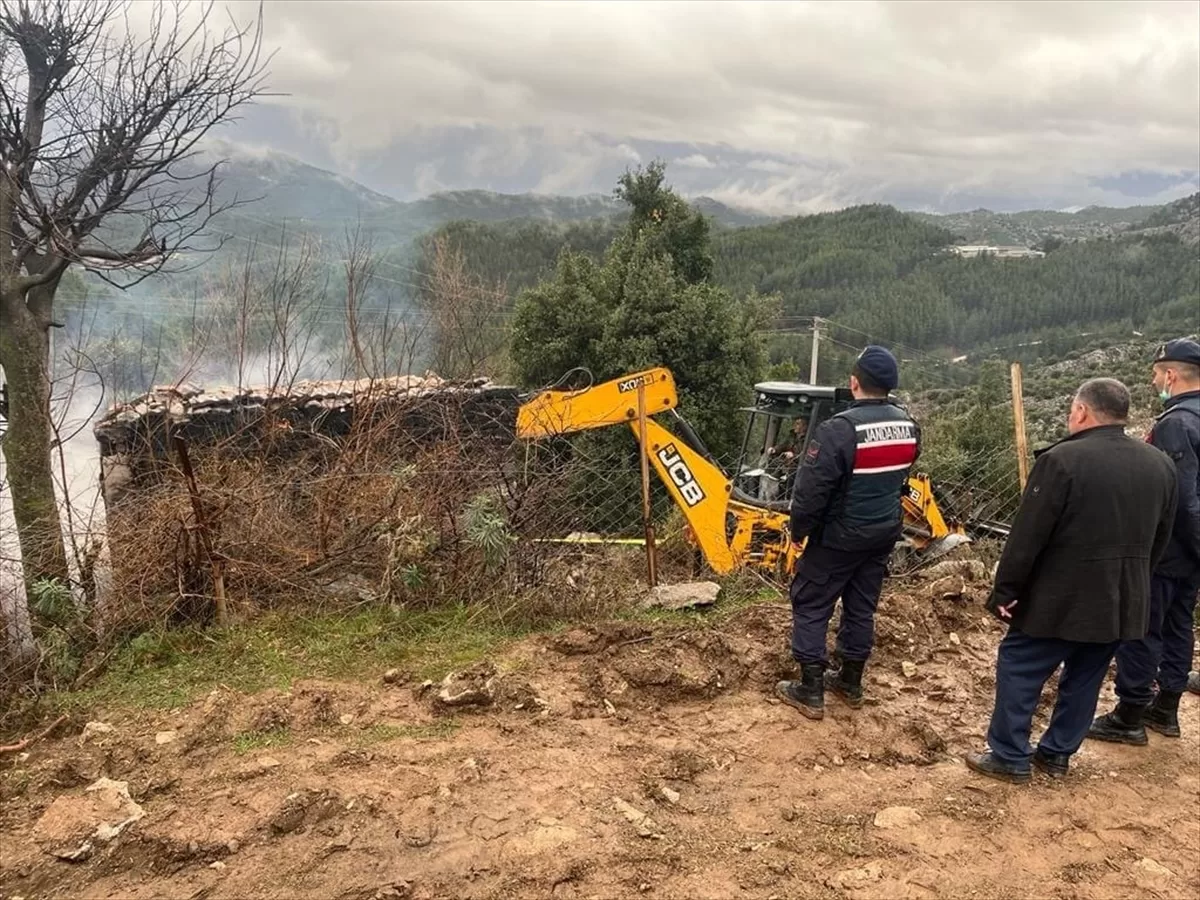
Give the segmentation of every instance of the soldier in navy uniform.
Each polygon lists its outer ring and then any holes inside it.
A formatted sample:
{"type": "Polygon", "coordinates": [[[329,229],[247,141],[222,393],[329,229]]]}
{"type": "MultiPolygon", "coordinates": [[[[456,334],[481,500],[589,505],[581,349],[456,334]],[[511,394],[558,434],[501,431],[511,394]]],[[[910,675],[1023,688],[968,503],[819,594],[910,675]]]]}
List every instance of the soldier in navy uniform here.
{"type": "Polygon", "coordinates": [[[1155,357],[1153,381],[1166,405],[1146,440],[1170,456],[1177,471],[1177,506],[1170,541],[1152,576],[1149,627],[1145,637],[1121,643],[1116,653],[1116,691],[1119,702],[1113,711],[1096,719],[1089,732],[1089,738],[1141,746],[1148,743],[1146,727],[1168,737],[1179,737],[1178,705],[1183,692],[1189,688],[1189,673],[1194,647],[1193,622],[1200,579],[1200,344],[1184,338],[1165,343],[1155,357]]]}
{"type": "Polygon", "coordinates": [[[843,611],[837,640],[843,654],[842,665],[829,688],[853,709],[863,704],[862,673],[874,644],[874,619],[889,556],[902,533],[902,499],[910,469],[919,454],[919,428],[906,412],[887,397],[898,384],[898,363],[884,347],[868,346],[859,356],[850,377],[853,405],[822,423],[814,433],[800,467],[792,499],[790,525],[793,541],[808,540],[790,589],[793,617],[791,652],[801,670],[801,680],[778,682],[776,695],[811,719],[823,718],[828,625],[839,596],[843,611]]]}

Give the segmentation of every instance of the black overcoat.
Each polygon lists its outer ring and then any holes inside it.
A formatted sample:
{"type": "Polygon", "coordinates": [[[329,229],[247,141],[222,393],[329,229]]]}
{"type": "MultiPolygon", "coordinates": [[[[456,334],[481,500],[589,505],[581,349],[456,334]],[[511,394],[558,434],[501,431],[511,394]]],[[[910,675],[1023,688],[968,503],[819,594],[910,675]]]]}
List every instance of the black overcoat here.
{"type": "Polygon", "coordinates": [[[1030,636],[1099,643],[1144,638],[1148,628],[1150,575],[1169,539],[1176,509],[1176,473],[1169,456],[1145,442],[1126,436],[1121,425],[1085,429],[1039,453],[999,563],[988,607],[993,610],[1014,602],[1011,625],[1030,636]]]}

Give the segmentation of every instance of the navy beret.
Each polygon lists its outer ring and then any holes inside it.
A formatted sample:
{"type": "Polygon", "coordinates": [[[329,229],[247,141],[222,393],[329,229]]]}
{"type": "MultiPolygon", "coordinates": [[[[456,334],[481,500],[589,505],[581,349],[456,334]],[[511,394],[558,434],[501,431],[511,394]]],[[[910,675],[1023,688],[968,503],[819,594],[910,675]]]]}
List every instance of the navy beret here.
{"type": "Polygon", "coordinates": [[[898,385],[899,377],[897,361],[891,352],[881,346],[869,345],[862,351],[857,360],[857,367],[868,376],[882,388],[889,391],[894,390],[898,385]]]}
{"type": "Polygon", "coordinates": [[[1167,362],[1173,362],[1188,363],[1200,367],[1200,343],[1186,338],[1181,338],[1166,342],[1159,348],[1154,363],[1167,362]]]}

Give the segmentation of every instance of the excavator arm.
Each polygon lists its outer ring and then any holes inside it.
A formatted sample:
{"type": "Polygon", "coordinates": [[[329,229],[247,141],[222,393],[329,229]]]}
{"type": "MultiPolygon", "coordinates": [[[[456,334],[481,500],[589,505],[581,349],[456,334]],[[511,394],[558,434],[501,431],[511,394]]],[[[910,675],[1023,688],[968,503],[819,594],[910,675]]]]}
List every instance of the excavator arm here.
{"type": "Polygon", "coordinates": [[[655,368],[578,390],[546,390],[536,395],[521,406],[518,413],[517,435],[526,440],[566,434],[638,421],[638,388],[644,389],[647,417],[676,408],[678,401],[677,391],[672,374],[665,368],[655,368]]]}
{"type": "Polygon", "coordinates": [[[658,367],[577,391],[544,391],[519,408],[517,432],[521,438],[533,439],[625,424],[639,437],[638,390],[643,389],[646,412],[646,443],[642,449],[688,523],[695,540],[710,566],[718,573],[731,572],[739,563],[726,537],[726,517],[732,485],[723,472],[699,452],[648,416],[676,408],[678,400],[674,379],[669,371],[658,367]]]}

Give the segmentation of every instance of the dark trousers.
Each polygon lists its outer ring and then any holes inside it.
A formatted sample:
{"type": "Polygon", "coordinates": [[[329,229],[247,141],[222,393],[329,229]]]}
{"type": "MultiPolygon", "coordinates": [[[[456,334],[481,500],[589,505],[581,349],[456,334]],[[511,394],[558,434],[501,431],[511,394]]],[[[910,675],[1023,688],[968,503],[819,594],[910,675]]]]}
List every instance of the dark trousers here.
{"type": "Polygon", "coordinates": [[[842,600],[842,612],[838,635],[838,645],[847,660],[866,660],[870,655],[874,641],[874,620],[891,547],[860,552],[844,551],[814,545],[807,548],[799,561],[790,591],[793,616],[791,650],[793,658],[801,664],[827,662],[826,639],[830,619],[839,596],[842,600]]]}
{"type": "Polygon", "coordinates": [[[1197,587],[1189,581],[1154,575],[1151,580],[1150,619],[1147,635],[1142,639],[1122,642],[1116,653],[1117,671],[1115,682],[1116,692],[1120,699],[1133,704],[1150,704],[1154,695],[1153,685],[1156,679],[1161,690],[1182,693],[1186,688],[1194,646],[1193,617],[1197,599],[1197,587]]]}
{"type": "Polygon", "coordinates": [[[1012,628],[1000,643],[997,660],[995,705],[987,737],[988,744],[995,756],[1007,763],[1026,764],[1033,752],[1029,744],[1032,721],[1045,683],[1061,664],[1063,669],[1059,682],[1057,698],[1049,725],[1038,744],[1046,753],[1071,755],[1079,748],[1086,736],[1095,714],[1100,689],[1118,642],[1100,644],[1032,637],[1012,628]]]}

